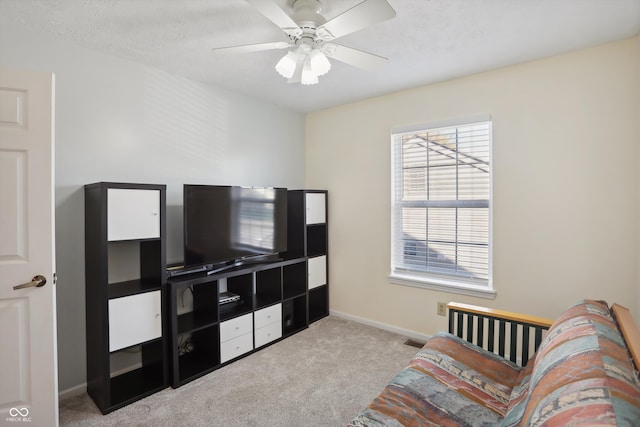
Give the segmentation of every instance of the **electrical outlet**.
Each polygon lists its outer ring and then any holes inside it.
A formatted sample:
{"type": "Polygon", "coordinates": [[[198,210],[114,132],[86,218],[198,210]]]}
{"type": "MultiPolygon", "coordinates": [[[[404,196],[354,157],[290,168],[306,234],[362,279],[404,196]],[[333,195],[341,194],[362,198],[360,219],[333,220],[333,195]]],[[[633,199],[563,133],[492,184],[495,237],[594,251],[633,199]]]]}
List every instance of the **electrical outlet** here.
{"type": "Polygon", "coordinates": [[[437,314],[441,316],[446,316],[446,303],[442,302],[438,302],[437,305],[437,314]]]}

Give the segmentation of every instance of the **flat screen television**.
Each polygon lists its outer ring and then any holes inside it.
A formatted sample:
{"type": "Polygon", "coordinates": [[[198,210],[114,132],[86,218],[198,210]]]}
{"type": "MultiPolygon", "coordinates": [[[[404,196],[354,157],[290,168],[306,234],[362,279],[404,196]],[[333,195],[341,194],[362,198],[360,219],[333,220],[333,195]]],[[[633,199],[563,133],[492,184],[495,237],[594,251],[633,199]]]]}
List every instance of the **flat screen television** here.
{"type": "Polygon", "coordinates": [[[184,201],[184,261],[185,267],[206,265],[212,268],[273,258],[277,258],[279,253],[287,250],[287,188],[251,187],[185,184],[183,197],[184,201]]]}

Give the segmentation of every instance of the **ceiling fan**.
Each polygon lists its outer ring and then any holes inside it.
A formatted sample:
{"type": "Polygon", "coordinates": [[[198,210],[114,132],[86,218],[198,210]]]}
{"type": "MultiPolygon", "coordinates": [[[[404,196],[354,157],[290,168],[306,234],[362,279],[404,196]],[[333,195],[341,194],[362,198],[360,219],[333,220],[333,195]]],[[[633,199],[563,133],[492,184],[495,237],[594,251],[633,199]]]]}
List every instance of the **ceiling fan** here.
{"type": "Polygon", "coordinates": [[[387,62],[387,58],[337,44],[331,41],[343,36],[365,28],[369,26],[395,17],[395,11],[386,0],[366,0],[337,16],[329,20],[321,15],[322,5],[319,0],[293,0],[293,14],[289,15],[272,0],[247,0],[253,7],[283,30],[290,40],[219,48],[213,48],[215,52],[238,53],[283,49],[289,50],[278,62],[275,66],[276,71],[291,83],[300,83],[304,85],[318,84],[318,77],[327,73],[332,68],[328,57],[367,71],[373,71],[387,62]]]}

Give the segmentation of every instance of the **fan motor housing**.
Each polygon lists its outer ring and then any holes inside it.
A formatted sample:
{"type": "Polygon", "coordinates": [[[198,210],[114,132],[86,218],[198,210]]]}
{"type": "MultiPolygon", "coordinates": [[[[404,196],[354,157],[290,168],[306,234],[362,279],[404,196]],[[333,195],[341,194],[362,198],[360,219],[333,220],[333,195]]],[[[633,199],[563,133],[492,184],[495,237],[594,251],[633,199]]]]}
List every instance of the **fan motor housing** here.
{"type": "Polygon", "coordinates": [[[292,18],[300,28],[314,30],[319,26],[327,22],[326,18],[321,15],[322,7],[321,3],[317,0],[295,0],[293,4],[294,14],[293,12],[292,18]]]}

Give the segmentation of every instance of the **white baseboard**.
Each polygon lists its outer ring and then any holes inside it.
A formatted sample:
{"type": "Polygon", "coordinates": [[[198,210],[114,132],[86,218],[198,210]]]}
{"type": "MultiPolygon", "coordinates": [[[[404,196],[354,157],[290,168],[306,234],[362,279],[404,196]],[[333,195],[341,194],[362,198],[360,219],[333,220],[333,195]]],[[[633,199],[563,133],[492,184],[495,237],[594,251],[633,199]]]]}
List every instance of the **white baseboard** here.
{"type": "Polygon", "coordinates": [[[87,389],[87,385],[86,383],[82,383],[82,384],[75,386],[65,390],[59,391],[58,397],[60,402],[61,401],[70,398],[78,396],[83,394],[86,393],[87,389]]]}
{"type": "Polygon", "coordinates": [[[405,336],[412,339],[425,342],[432,336],[430,335],[421,333],[380,322],[344,313],[334,310],[330,310],[330,315],[343,319],[352,321],[394,333],[405,336]]]}

